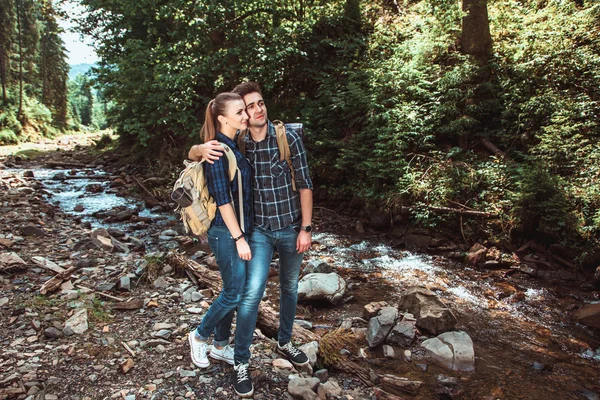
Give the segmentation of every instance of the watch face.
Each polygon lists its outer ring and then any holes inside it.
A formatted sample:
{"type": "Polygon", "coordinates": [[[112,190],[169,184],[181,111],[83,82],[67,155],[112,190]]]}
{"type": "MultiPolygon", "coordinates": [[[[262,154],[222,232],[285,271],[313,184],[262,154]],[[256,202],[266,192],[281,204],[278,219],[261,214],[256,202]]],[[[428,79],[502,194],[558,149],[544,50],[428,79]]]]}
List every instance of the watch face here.
{"type": "Polygon", "coordinates": [[[311,232],[312,231],[312,227],[311,225],[307,225],[307,226],[301,228],[307,232],[311,232]]]}

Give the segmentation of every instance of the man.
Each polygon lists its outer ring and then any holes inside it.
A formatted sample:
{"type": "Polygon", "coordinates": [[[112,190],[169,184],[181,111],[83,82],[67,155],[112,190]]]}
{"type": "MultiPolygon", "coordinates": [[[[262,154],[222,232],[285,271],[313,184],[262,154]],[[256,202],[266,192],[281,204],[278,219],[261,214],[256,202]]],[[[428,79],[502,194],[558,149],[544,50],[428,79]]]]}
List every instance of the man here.
{"type": "MultiPolygon", "coordinates": [[[[287,161],[280,161],[274,125],[268,119],[267,110],[259,86],[253,82],[246,82],[235,87],[233,91],[244,99],[248,116],[249,135],[245,136],[246,155],[254,169],[255,174],[253,187],[255,220],[255,228],[249,239],[252,257],[249,263],[244,294],[237,311],[237,328],[235,334],[234,365],[237,377],[234,387],[239,396],[253,393],[253,386],[247,371],[251,344],[259,307],[266,285],[270,264],[275,250],[279,253],[280,281],[280,322],[277,351],[288,358],[296,367],[308,364],[308,357],[291,343],[293,324],[296,312],[298,280],[303,253],[311,247],[312,215],[313,199],[305,148],[300,137],[294,131],[286,130],[295,175],[296,191],[292,190],[292,177],[287,161]]],[[[204,156],[208,162],[221,155],[213,142],[202,145],[196,145],[190,149],[188,157],[194,161],[204,156]]]]}

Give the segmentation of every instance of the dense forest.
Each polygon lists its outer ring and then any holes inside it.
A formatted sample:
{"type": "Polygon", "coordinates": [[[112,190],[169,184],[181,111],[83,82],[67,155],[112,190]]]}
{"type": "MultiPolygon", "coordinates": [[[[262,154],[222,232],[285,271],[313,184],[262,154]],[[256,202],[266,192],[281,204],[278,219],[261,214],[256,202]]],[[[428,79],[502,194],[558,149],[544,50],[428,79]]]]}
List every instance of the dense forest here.
{"type": "Polygon", "coordinates": [[[68,121],[67,85],[69,68],[66,58],[66,50],[59,35],[60,28],[57,22],[57,13],[50,2],[34,0],[3,0],[0,10],[0,70],[2,98],[0,118],[0,143],[15,142],[20,139],[42,135],[48,136],[66,128],[68,121]]]}
{"type": "MultiPolygon", "coordinates": [[[[569,245],[582,265],[598,258],[600,226],[599,98],[600,94],[600,4],[590,0],[466,0],[449,2],[437,0],[379,0],[372,2],[353,0],[230,1],[154,0],[81,0],[88,13],[79,22],[80,31],[93,37],[101,60],[95,71],[95,82],[102,90],[109,124],[118,132],[123,146],[138,146],[150,153],[159,148],[178,163],[190,144],[197,141],[205,105],[214,95],[248,79],[261,83],[271,118],[305,123],[313,174],[321,195],[333,203],[358,210],[386,210],[385,217],[376,220],[383,228],[408,217],[425,227],[449,226],[466,236],[508,238],[517,246],[530,238],[569,245]]],[[[36,62],[63,49],[50,49],[55,28],[39,29],[39,37],[28,33],[33,30],[24,10],[33,0],[10,0],[11,9],[2,11],[2,43],[11,43],[2,47],[3,86],[13,86],[4,102],[12,111],[14,125],[32,104],[45,104],[57,126],[65,122],[65,99],[43,94],[65,77],[64,69],[49,66],[53,61],[36,62]],[[25,93],[20,96],[14,85],[22,84],[25,93]]]]}
{"type": "Polygon", "coordinates": [[[82,127],[99,128],[106,128],[104,113],[106,105],[99,90],[94,88],[92,78],[80,74],[70,81],[66,50],[60,35],[62,29],[56,20],[61,17],[60,12],[50,1],[34,0],[3,0],[0,6],[0,72],[2,88],[0,114],[0,144],[31,140],[41,136],[52,136],[69,131],[79,131],[82,127]]]}

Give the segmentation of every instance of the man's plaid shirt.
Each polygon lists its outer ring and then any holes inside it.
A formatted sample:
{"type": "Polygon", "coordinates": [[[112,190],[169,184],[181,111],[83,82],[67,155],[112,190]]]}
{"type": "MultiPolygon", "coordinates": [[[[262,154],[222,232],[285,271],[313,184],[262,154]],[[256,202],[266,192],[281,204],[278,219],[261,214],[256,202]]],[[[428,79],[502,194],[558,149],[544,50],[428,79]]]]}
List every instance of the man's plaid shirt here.
{"type": "MultiPolygon", "coordinates": [[[[290,169],[286,161],[279,161],[280,156],[277,144],[276,134],[274,125],[269,121],[267,135],[265,139],[260,142],[254,142],[248,134],[246,138],[246,155],[254,169],[254,205],[255,225],[273,231],[285,228],[295,222],[299,221],[301,217],[301,211],[299,193],[292,190],[290,169]]],[[[286,129],[291,155],[291,159],[295,172],[295,180],[297,189],[313,189],[313,185],[309,175],[306,153],[302,140],[294,131],[286,129]]]]}

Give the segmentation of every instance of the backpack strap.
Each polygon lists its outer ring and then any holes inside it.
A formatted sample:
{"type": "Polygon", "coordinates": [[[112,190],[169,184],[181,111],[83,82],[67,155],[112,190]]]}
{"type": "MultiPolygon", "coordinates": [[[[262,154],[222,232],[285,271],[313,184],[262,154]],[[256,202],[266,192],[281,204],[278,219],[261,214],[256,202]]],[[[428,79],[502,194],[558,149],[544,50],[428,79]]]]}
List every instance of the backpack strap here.
{"type": "Polygon", "coordinates": [[[295,172],[291,158],[291,152],[286,131],[286,128],[284,123],[278,120],[272,121],[275,127],[277,143],[280,155],[280,161],[285,160],[289,167],[291,175],[292,187],[293,191],[297,191],[295,180],[295,172]]]}
{"type": "Polygon", "coordinates": [[[233,181],[237,171],[238,184],[239,204],[239,211],[238,213],[240,221],[240,229],[244,232],[245,222],[243,210],[243,190],[241,172],[238,167],[237,161],[234,153],[232,149],[227,145],[223,143],[219,143],[223,148],[225,154],[227,158],[229,169],[229,174],[230,182],[233,181]]]}

